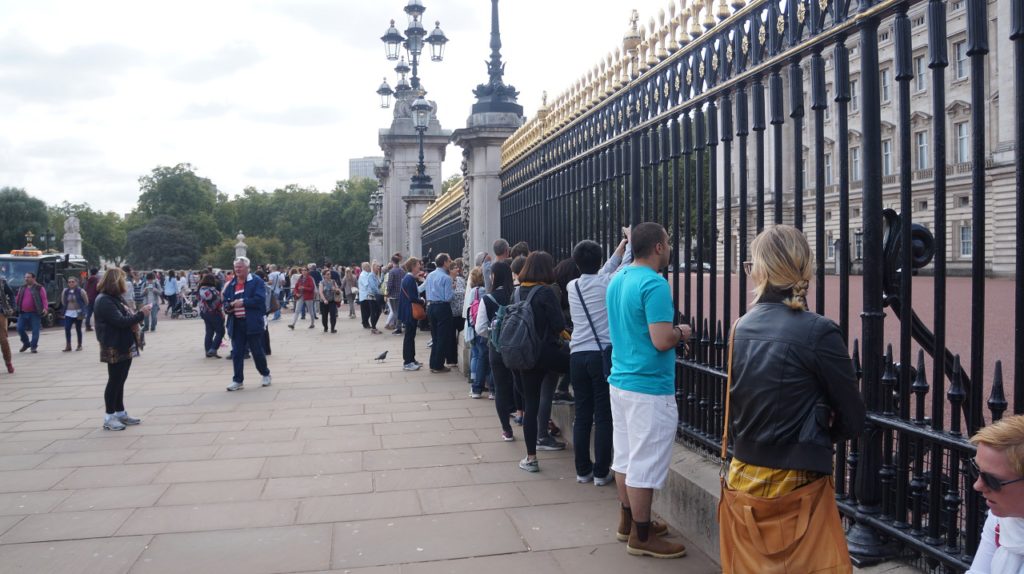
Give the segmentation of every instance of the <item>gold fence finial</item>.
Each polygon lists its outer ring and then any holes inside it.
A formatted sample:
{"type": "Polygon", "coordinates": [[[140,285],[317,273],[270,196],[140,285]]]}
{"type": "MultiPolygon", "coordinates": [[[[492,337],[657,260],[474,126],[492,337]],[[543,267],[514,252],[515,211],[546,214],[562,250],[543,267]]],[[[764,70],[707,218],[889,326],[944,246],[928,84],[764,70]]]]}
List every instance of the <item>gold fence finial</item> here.
{"type": "Polygon", "coordinates": [[[719,3],[717,11],[716,16],[720,22],[728,18],[732,14],[727,4],[727,0],[719,0],[719,3]]]}
{"type": "Polygon", "coordinates": [[[696,40],[703,32],[699,24],[700,12],[703,4],[701,0],[692,0],[689,10],[691,16],[689,28],[688,32],[692,40],[696,40]]]}

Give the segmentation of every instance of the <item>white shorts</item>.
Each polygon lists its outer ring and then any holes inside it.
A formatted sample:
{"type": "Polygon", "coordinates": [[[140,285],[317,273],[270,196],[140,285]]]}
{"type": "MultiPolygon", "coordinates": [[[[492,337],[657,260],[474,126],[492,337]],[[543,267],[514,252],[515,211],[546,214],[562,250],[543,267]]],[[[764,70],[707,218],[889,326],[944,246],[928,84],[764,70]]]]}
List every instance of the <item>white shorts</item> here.
{"type": "Polygon", "coordinates": [[[635,488],[661,489],[666,481],[678,422],[678,410],[674,395],[652,395],[627,391],[610,385],[610,398],[613,423],[613,444],[614,454],[611,469],[626,476],[626,485],[635,488]]]}

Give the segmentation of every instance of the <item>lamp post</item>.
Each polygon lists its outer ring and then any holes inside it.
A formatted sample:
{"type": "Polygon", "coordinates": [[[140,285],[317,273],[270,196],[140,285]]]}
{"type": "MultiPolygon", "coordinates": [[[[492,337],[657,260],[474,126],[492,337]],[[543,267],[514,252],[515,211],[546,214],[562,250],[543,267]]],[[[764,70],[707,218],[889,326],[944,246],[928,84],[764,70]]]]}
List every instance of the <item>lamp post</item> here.
{"type": "Polygon", "coordinates": [[[430,45],[431,61],[439,62],[443,60],[445,46],[448,40],[437,21],[435,28],[428,34],[422,23],[422,17],[426,8],[421,0],[408,0],[404,10],[408,17],[408,26],[404,35],[398,30],[393,19],[381,39],[385,46],[385,56],[390,61],[398,61],[395,70],[397,77],[396,87],[393,91],[385,79],[377,90],[382,108],[389,108],[392,94],[396,99],[415,98],[410,107],[414,126],[418,134],[419,144],[419,157],[415,175],[411,177],[410,195],[430,195],[433,188],[430,176],[426,174],[424,159],[424,136],[430,124],[433,107],[425,98],[426,92],[422,87],[419,76],[419,63],[426,43],[430,45]],[[402,48],[406,54],[399,55],[402,48]],[[411,78],[405,78],[411,71],[411,78]]]}
{"type": "Polygon", "coordinates": [[[45,251],[49,253],[51,242],[55,242],[56,237],[52,229],[48,228],[47,229],[44,235],[45,245],[45,251]]]}

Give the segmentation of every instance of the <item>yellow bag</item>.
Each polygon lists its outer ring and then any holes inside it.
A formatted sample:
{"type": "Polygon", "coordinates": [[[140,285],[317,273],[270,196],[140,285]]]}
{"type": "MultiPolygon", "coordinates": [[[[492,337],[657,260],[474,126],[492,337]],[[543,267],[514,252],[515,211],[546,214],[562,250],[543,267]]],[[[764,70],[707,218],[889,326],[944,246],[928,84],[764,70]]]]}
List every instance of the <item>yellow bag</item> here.
{"type": "MultiPolygon", "coordinates": [[[[721,480],[721,494],[718,510],[721,566],[724,574],[850,574],[852,570],[847,544],[835,499],[833,478],[829,475],[777,498],[764,498],[728,489],[723,473],[721,480]]],[[[729,423],[729,397],[732,384],[732,357],[736,323],[730,335],[724,431],[722,441],[722,461],[726,460],[729,423]]]]}

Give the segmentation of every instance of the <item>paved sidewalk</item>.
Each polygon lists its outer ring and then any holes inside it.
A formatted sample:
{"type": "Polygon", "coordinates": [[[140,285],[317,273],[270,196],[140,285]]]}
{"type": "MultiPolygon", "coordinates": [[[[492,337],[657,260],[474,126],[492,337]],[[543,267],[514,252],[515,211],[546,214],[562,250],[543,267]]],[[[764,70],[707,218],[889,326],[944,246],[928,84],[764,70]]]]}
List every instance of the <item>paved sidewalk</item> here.
{"type": "MultiPolygon", "coordinates": [[[[263,388],[250,360],[244,392],[227,393],[231,362],[203,358],[201,321],[162,319],[141,358],[134,362],[126,389],[127,411],[145,421],[122,432],[102,431],[102,396],[106,375],[91,332],[81,353],[63,353],[63,330],[45,331],[37,355],[15,354],[16,376],[0,373],[0,571],[63,573],[263,573],[324,571],[394,573],[526,571],[532,573],[717,572],[713,562],[695,551],[679,561],[629,557],[614,537],[617,514],[614,488],[575,484],[570,452],[541,453],[541,473],[525,473],[515,465],[525,452],[517,426],[517,442],[502,443],[493,401],[468,399],[468,386],[459,375],[401,371],[401,337],[369,335],[356,320],[340,318],[338,335],[300,325],[292,333],[284,320],[272,323],[272,387],[263,388]],[[390,355],[382,365],[372,359],[386,349],[390,355]]],[[[419,360],[426,363],[428,335],[418,335],[419,360]]]]}

